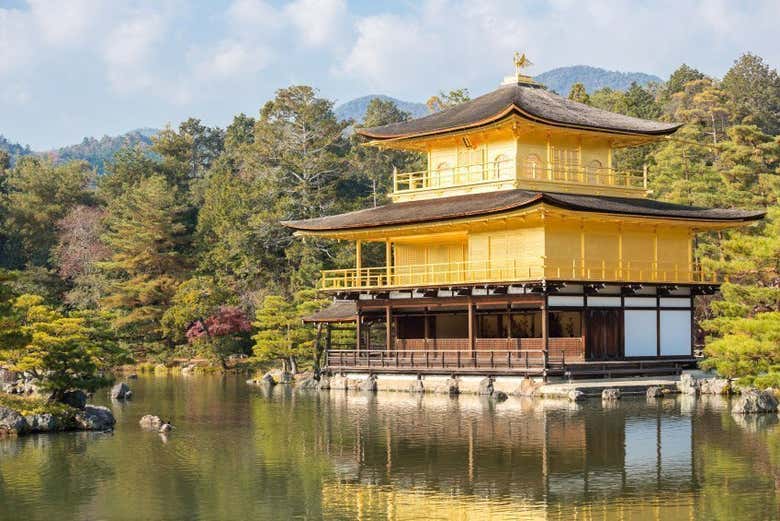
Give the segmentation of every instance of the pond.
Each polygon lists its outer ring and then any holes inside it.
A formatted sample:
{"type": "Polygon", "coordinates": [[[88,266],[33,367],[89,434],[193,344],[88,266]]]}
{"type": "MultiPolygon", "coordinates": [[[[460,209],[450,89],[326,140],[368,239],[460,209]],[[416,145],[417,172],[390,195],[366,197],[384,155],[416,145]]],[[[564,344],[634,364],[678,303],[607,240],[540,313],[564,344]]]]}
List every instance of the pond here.
{"type": "Polygon", "coordinates": [[[561,401],[511,398],[500,405],[476,396],[450,397],[435,395],[293,392],[281,386],[269,391],[247,385],[239,376],[147,377],[129,381],[135,393],[132,402],[111,405],[102,391],[94,401],[112,406],[118,421],[113,434],[69,433],[0,440],[0,519],[36,520],[221,519],[411,519],[741,519],[780,519],[780,428],[776,415],[746,420],[732,417],[728,399],[677,397],[650,402],[642,398],[626,398],[613,407],[603,407],[599,399],[577,404],[561,401]],[[138,419],[149,412],[170,420],[177,427],[168,437],[139,429],[138,419]]]}

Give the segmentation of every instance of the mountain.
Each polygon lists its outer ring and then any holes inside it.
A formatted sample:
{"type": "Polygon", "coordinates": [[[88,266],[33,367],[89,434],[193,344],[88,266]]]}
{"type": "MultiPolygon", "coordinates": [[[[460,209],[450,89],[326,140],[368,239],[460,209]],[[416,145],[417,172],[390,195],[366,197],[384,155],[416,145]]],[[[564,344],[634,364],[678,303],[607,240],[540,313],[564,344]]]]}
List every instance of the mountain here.
{"type": "Polygon", "coordinates": [[[106,162],[109,162],[117,151],[124,147],[140,146],[146,148],[152,144],[151,137],[158,133],[159,129],[147,128],[140,128],[118,136],[104,136],[99,139],[92,137],[85,137],[81,143],[41,153],[41,155],[46,156],[57,162],[63,162],[73,160],[85,160],[96,169],[100,175],[104,172],[106,162]]]}
{"type": "Polygon", "coordinates": [[[29,145],[23,146],[21,144],[15,143],[10,141],[1,134],[0,135],[0,151],[8,152],[12,165],[20,157],[26,155],[30,155],[34,153],[30,148],[29,145]]]}
{"type": "Polygon", "coordinates": [[[104,136],[99,139],[92,137],[85,137],[80,143],[42,152],[32,151],[30,147],[11,142],[0,134],[0,150],[8,152],[11,158],[12,165],[21,157],[27,155],[35,155],[48,158],[55,162],[64,162],[72,160],[82,160],[87,162],[101,174],[104,172],[106,162],[110,161],[118,150],[124,147],[132,147],[137,145],[143,148],[149,147],[152,143],[151,138],[158,133],[160,129],[148,128],[139,128],[118,136],[104,136]]]}
{"type": "Polygon", "coordinates": [[[572,66],[556,68],[541,74],[533,78],[538,82],[544,84],[551,90],[565,97],[569,92],[572,85],[578,82],[583,83],[589,94],[606,86],[614,90],[626,91],[634,81],[643,87],[651,82],[662,83],[662,79],[656,76],[644,73],[614,71],[583,65],[572,66]]]}
{"type": "Polygon", "coordinates": [[[377,98],[386,101],[393,101],[399,109],[410,113],[413,118],[421,117],[430,113],[427,106],[423,103],[404,101],[384,95],[369,95],[351,100],[336,107],[334,111],[337,117],[342,120],[352,119],[358,122],[362,122],[369,103],[372,99],[377,98]]]}

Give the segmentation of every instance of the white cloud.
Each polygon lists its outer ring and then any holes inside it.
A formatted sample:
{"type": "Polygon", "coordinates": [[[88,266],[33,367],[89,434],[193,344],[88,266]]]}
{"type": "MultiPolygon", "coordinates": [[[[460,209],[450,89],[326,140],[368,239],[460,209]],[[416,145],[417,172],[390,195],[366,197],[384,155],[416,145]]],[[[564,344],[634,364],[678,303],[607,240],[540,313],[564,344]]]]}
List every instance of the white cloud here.
{"type": "Polygon", "coordinates": [[[271,51],[261,46],[244,44],[238,41],[228,39],[217,45],[214,49],[207,52],[204,59],[199,60],[195,66],[197,75],[202,78],[228,79],[243,74],[255,72],[267,66],[271,58],[271,51]]]}
{"type": "Polygon", "coordinates": [[[346,32],[346,24],[348,12],[345,0],[295,0],[286,7],[284,11],[292,24],[297,30],[302,42],[309,46],[332,46],[343,38],[346,32]]]}
{"type": "Polygon", "coordinates": [[[3,54],[0,60],[0,78],[31,60],[35,52],[35,43],[30,18],[23,11],[12,9],[0,9],[0,48],[3,54]]]}
{"type": "Polygon", "coordinates": [[[88,37],[90,29],[94,27],[95,23],[100,17],[105,4],[95,0],[69,0],[65,2],[61,0],[28,0],[31,15],[42,39],[46,44],[72,47],[81,43],[88,37]]]}
{"type": "Polygon", "coordinates": [[[155,84],[155,78],[149,71],[150,67],[154,62],[154,54],[165,33],[166,25],[166,19],[160,12],[144,11],[131,16],[114,28],[107,34],[103,43],[103,58],[106,64],[109,80],[113,88],[119,92],[128,92],[147,88],[155,84]]]}
{"type": "Polygon", "coordinates": [[[254,35],[262,32],[271,31],[276,31],[282,23],[282,14],[278,11],[273,6],[262,0],[236,0],[231,3],[226,12],[226,16],[232,28],[242,31],[246,31],[254,35]]]}

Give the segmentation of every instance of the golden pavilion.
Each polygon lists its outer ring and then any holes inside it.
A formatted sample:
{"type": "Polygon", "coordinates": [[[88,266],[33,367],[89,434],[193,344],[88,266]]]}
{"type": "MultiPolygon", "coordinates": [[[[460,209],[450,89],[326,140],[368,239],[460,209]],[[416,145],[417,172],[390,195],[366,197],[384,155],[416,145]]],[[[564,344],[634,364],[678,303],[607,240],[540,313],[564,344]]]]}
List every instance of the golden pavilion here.
{"type": "Polygon", "coordinates": [[[343,214],[282,223],[300,234],[355,242],[356,262],[351,268],[322,271],[320,289],[334,296],[335,304],[310,320],[326,323],[355,321],[358,339],[354,349],[327,349],[324,370],[328,372],[549,376],[672,374],[695,364],[693,298],[718,291],[718,279],[702,270],[694,255],[695,234],[740,226],[762,218],[765,212],[691,207],[648,198],[647,171],[626,171],[615,164],[614,150],[664,140],[681,126],[608,112],[558,96],[516,70],[496,91],[419,119],[357,130],[372,146],[424,153],[428,167],[422,171],[394,173],[391,204],[343,214]],[[372,242],[384,243],[384,266],[363,266],[362,245],[372,242]]]}

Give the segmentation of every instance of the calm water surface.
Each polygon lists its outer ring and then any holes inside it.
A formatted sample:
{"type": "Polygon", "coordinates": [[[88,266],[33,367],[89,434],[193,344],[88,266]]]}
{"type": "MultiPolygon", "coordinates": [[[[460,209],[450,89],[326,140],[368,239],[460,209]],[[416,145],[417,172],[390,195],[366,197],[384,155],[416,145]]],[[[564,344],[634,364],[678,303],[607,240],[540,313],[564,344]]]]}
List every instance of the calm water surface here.
{"type": "Polygon", "coordinates": [[[745,422],[731,416],[728,401],[719,398],[692,400],[679,397],[650,404],[643,399],[625,399],[613,408],[603,408],[598,400],[576,405],[564,401],[511,399],[497,406],[477,397],[416,396],[405,394],[294,393],[279,386],[270,393],[246,385],[241,377],[149,377],[130,382],[135,392],[132,403],[110,404],[119,420],[114,434],[59,434],[0,440],[0,519],[16,520],[313,519],[442,519],[642,519],[763,520],[780,519],[780,427],[776,416],[745,422]],[[137,419],[148,412],[171,420],[177,428],[168,438],[140,430],[137,419]]]}

